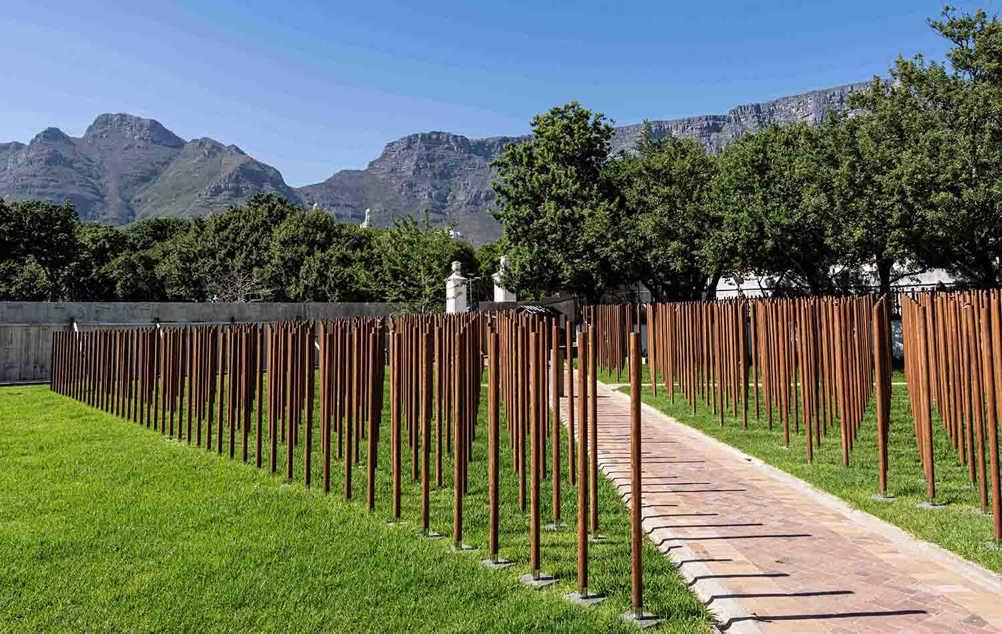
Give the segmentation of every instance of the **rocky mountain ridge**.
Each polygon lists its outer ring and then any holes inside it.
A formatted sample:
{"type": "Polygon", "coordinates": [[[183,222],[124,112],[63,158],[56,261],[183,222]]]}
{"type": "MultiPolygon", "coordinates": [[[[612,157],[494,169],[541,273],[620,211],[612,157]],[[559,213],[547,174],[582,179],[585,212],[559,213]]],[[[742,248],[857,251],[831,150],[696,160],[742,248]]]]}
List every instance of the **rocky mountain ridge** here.
{"type": "MultiPolygon", "coordinates": [[[[496,174],[489,164],[509,143],[522,141],[527,137],[497,137],[474,139],[442,131],[412,134],[388,143],[381,154],[363,170],[340,170],[323,182],[298,188],[288,187],[279,171],[247,155],[239,147],[204,138],[185,141],[154,120],[123,114],[104,114],[97,117],[81,138],[72,138],[56,128],[47,128],[27,143],[0,143],[0,195],[9,200],[35,198],[57,202],[71,200],[83,220],[122,225],[138,219],[162,216],[200,216],[222,210],[258,192],[275,192],[303,206],[319,208],[345,221],[360,222],[368,207],[377,226],[388,225],[397,217],[428,211],[435,222],[452,224],[476,245],[499,237],[500,228],[489,212],[495,196],[490,186],[496,174]]],[[[694,138],[712,152],[717,152],[740,135],[772,123],[785,124],[801,121],[817,125],[830,109],[846,110],[849,95],[867,85],[861,82],[733,108],[726,114],[648,121],[655,136],[670,134],[694,138]]],[[[641,136],[643,123],[617,127],[612,143],[613,152],[629,151],[641,136]]]]}

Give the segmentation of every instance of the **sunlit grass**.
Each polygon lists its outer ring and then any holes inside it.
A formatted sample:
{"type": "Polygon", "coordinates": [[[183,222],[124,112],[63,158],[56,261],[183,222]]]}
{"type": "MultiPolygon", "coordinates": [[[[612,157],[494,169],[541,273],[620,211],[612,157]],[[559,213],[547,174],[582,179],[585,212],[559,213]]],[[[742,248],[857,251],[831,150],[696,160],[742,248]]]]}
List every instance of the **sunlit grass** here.
{"type": "MultiPolygon", "coordinates": [[[[375,511],[365,510],[365,465],[354,469],[354,501],[343,501],[343,463],[332,461],[332,493],[322,494],[318,427],[314,429],[313,488],[302,486],[302,448],[296,448],[295,481],[286,485],[281,465],[278,475],[254,468],[252,430],[249,463],[240,462],[239,432],[236,461],[162,436],[158,433],[35,386],[0,388],[0,629],[20,631],[483,631],[633,631],[617,617],[629,607],[630,569],[628,513],[611,484],[603,480],[600,490],[601,528],[610,540],[591,549],[591,590],[610,596],[600,607],[584,608],[566,603],[560,596],[576,588],[576,495],[565,485],[562,514],[570,529],[542,534],[542,569],[562,580],[544,592],[522,587],[517,578],[528,570],[528,517],[517,508],[517,484],[502,428],[500,555],[516,563],[509,570],[491,571],[479,565],[487,549],[486,461],[485,422],[481,411],[466,503],[465,542],[480,548],[475,554],[451,554],[448,539],[428,540],[418,536],[420,487],[404,477],[403,524],[390,526],[389,423],[384,412],[375,511]]],[[[645,542],[646,609],[665,617],[668,632],[707,631],[710,618],[666,559],[645,542]]],[[[451,535],[452,491],[448,488],[432,493],[432,529],[451,535]]],[[[543,521],[550,520],[549,482],[543,486],[543,521]]],[[[446,487],[451,481],[451,462],[445,460],[446,487]]],[[[284,465],[284,446],[279,445],[279,464],[284,465]]]]}

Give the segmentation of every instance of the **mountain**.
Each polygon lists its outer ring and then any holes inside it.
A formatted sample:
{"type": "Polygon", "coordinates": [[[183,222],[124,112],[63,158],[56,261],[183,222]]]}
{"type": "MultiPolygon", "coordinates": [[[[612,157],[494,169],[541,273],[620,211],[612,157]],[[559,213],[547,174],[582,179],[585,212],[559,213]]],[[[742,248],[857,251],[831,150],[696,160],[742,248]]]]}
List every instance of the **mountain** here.
{"type": "Polygon", "coordinates": [[[56,202],[71,200],[82,219],[110,224],[123,224],[147,217],[203,215],[221,210],[258,192],[276,192],[298,202],[298,198],[276,169],[254,160],[234,145],[227,146],[210,139],[197,139],[186,142],[155,121],[126,114],[101,114],[87,129],[81,138],[72,138],[56,128],[48,128],[34,137],[29,144],[14,143],[0,144],[0,195],[9,200],[36,198],[56,202]]]}
{"type": "MultiPolygon", "coordinates": [[[[0,143],[0,196],[10,200],[33,198],[55,201],[71,200],[82,219],[120,225],[138,219],[161,216],[198,216],[219,211],[258,192],[275,192],[307,207],[315,206],[342,220],[359,223],[370,208],[375,226],[386,226],[399,217],[429,211],[434,222],[452,224],[476,245],[500,237],[500,228],[489,212],[495,197],[490,185],[496,175],[490,164],[509,143],[518,143],[528,137],[497,137],[474,139],[446,132],[416,133],[391,142],[364,170],[340,170],[323,182],[298,188],[288,187],[278,170],[252,158],[237,147],[206,138],[184,141],[154,120],[123,114],[102,114],[93,123],[81,138],[70,137],[56,128],[48,128],[27,143],[0,143]]],[[[849,94],[867,86],[863,82],[737,107],[724,114],[648,121],[655,136],[674,135],[694,138],[711,152],[718,152],[738,136],[770,124],[819,123],[830,109],[845,111],[849,94]]],[[[617,127],[612,143],[614,153],[631,150],[642,133],[643,123],[617,127]]]]}
{"type": "MultiPolygon", "coordinates": [[[[321,183],[296,189],[304,203],[317,206],[345,220],[360,221],[366,208],[371,208],[375,225],[386,225],[400,215],[428,209],[436,222],[455,224],[458,230],[476,244],[495,239],[500,236],[500,228],[488,212],[494,199],[490,184],[496,176],[489,163],[501,153],[508,142],[520,142],[528,137],[500,137],[473,139],[444,132],[429,132],[410,135],[388,144],[381,155],[364,170],[342,170],[321,183]]],[[[655,137],[673,135],[694,138],[711,152],[717,152],[740,135],[774,123],[783,125],[801,121],[817,125],[831,109],[845,111],[849,94],[866,87],[867,83],[856,83],[760,103],[739,106],[722,115],[708,115],[648,122],[655,137]]],[[[616,127],[612,143],[613,153],[629,151],[640,138],[644,124],[616,127]]]]}
{"type": "Polygon", "coordinates": [[[458,230],[476,244],[495,239],[500,235],[499,225],[487,212],[494,196],[491,186],[495,174],[489,163],[501,153],[508,142],[520,142],[524,137],[495,137],[484,139],[473,139],[445,132],[430,132],[409,135],[388,144],[381,155],[364,170],[347,170],[338,172],[323,182],[296,190],[305,204],[317,206],[345,220],[360,221],[366,208],[371,208],[374,224],[380,226],[390,224],[394,218],[428,210],[434,222],[455,224],[458,230]]]}

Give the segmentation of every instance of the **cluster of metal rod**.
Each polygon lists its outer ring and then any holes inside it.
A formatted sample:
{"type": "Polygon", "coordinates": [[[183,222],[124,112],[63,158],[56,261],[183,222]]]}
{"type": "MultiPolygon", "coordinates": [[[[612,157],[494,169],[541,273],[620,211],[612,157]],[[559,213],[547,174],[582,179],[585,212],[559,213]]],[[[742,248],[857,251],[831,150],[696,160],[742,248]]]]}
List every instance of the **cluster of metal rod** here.
{"type": "Polygon", "coordinates": [[[234,457],[237,444],[236,432],[241,431],[241,455],[246,461],[248,453],[248,432],[256,402],[258,426],[261,420],[261,383],[253,378],[261,373],[261,327],[253,325],[230,326],[158,327],[53,333],[52,389],[108,412],[159,430],[163,434],[222,453],[227,445],[229,457],[234,457]]]}
{"type": "MultiPolygon", "coordinates": [[[[463,548],[463,502],[469,486],[468,471],[471,459],[480,402],[485,348],[489,346],[488,319],[481,315],[457,316],[404,316],[393,319],[389,350],[391,405],[391,433],[392,521],[399,521],[403,465],[403,437],[406,432],[411,481],[421,480],[421,518],[423,535],[434,535],[430,528],[430,492],[432,485],[432,452],[434,447],[434,487],[443,486],[443,455],[453,455],[453,487],[454,491],[453,540],[456,548],[463,548]]],[[[497,416],[496,404],[489,404],[490,416],[497,416]]]]}
{"type": "Polygon", "coordinates": [[[430,492],[449,478],[442,468],[446,455],[453,458],[453,547],[463,550],[464,498],[467,492],[484,372],[486,368],[489,561],[500,565],[498,532],[502,403],[519,494],[519,508],[530,512],[530,578],[540,580],[542,484],[548,481],[552,498],[552,528],[561,529],[562,485],[577,486],[578,595],[588,598],[589,541],[599,540],[596,372],[596,331],[551,317],[508,312],[492,316],[399,316],[389,320],[365,319],[105,330],[88,333],[57,333],[54,340],[52,389],[207,449],[248,459],[253,446],[255,465],[277,472],[283,459],[285,478],[294,480],[296,459],[301,458],[303,483],[307,486],[318,469],[325,494],[331,490],[331,460],[343,460],[345,499],[353,497],[353,474],[364,462],[368,508],[375,508],[378,446],[384,407],[384,385],[389,387],[391,522],[401,519],[401,494],[408,455],[410,480],[421,482],[421,532],[431,538],[430,492]],[[561,446],[561,395],[566,396],[567,445],[561,446]],[[579,372],[573,367],[577,348],[579,372]],[[313,464],[317,450],[321,466],[313,464]]]}
{"type": "Polygon", "coordinates": [[[568,487],[578,486],[578,588],[580,596],[587,596],[588,580],[588,537],[596,538],[598,531],[598,467],[596,443],[597,413],[595,394],[594,350],[595,340],[587,329],[576,334],[570,321],[561,328],[560,322],[551,316],[502,312],[497,317],[500,352],[500,392],[505,408],[509,444],[514,472],[518,480],[518,506],[524,512],[528,503],[530,515],[530,567],[533,578],[540,576],[541,481],[550,482],[552,528],[561,528],[561,480],[565,480],[568,487]],[[566,463],[562,460],[560,434],[560,394],[566,395],[567,440],[566,463]],[[578,354],[578,372],[574,374],[573,361],[575,337],[578,354]],[[575,421],[580,423],[575,449],[575,421]],[[547,445],[549,449],[549,470],[547,474],[547,445]],[[577,396],[577,412],[574,404],[575,392],[577,396]]]}
{"type": "Polygon", "coordinates": [[[935,478],[932,407],[938,412],[945,430],[962,466],[967,466],[969,480],[978,488],[982,510],[989,511],[989,488],[991,509],[994,514],[994,538],[1002,541],[1002,509],[1000,505],[998,424],[1002,417],[1002,345],[1002,292],[995,290],[945,293],[923,293],[900,296],[906,375],[918,449],[927,481],[927,496],[932,500],[935,496],[935,478]]]}
{"type": "Polygon", "coordinates": [[[837,421],[840,429],[843,461],[846,465],[873,388],[874,366],[871,351],[873,296],[860,297],[746,300],[653,304],[645,306],[652,385],[656,392],[659,379],[673,401],[675,384],[695,412],[699,400],[712,410],[723,425],[726,411],[748,426],[749,410],[753,405],[756,420],[764,415],[771,429],[775,418],[782,420],[785,444],[789,445],[791,434],[799,434],[803,425],[808,460],[837,421]]]}
{"type": "Polygon", "coordinates": [[[627,363],[629,334],[635,330],[634,325],[639,328],[641,320],[641,305],[624,303],[587,306],[582,307],[582,317],[586,323],[591,324],[596,336],[595,351],[597,365],[605,371],[617,373],[617,381],[622,381],[622,375],[627,363]]]}
{"type": "MultiPolygon", "coordinates": [[[[337,457],[359,462],[359,441],[370,436],[366,426],[378,425],[382,405],[384,325],[376,319],[358,319],[350,321],[296,322],[102,330],[85,333],[54,333],[52,389],[117,415],[124,416],[182,440],[234,458],[239,441],[241,460],[248,461],[250,429],[254,426],[255,464],[262,468],[266,449],[270,471],[278,470],[278,443],[285,444],[285,476],[292,480],[296,447],[302,448],[305,485],[311,485],[316,367],[320,367],[320,422],[324,491],[330,488],[330,442],[332,425],[337,434],[337,457]]],[[[351,496],[350,467],[346,474],[345,495],[351,496]]],[[[374,460],[369,461],[370,505],[374,460]]]]}

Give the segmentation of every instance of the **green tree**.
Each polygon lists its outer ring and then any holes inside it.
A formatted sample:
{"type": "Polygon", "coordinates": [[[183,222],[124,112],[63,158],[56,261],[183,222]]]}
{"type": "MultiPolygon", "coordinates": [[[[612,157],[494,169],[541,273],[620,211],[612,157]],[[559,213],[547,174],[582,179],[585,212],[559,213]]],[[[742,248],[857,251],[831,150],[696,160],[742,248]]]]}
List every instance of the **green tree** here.
{"type": "Polygon", "coordinates": [[[78,246],[76,259],[67,265],[64,274],[69,299],[84,301],[107,301],[117,299],[114,282],[105,275],[104,267],[128,249],[128,239],[123,231],[116,228],[90,223],[79,223],[76,236],[78,246]]]}
{"type": "Polygon", "coordinates": [[[423,313],[439,312],[444,309],[445,281],[449,274],[452,261],[460,261],[466,270],[470,270],[475,264],[475,255],[470,243],[450,237],[449,228],[432,226],[428,212],[420,223],[409,217],[395,221],[390,228],[380,233],[376,242],[380,258],[377,266],[367,273],[368,285],[383,301],[399,303],[408,311],[423,313]]]}
{"type": "Polygon", "coordinates": [[[45,270],[32,255],[23,259],[6,259],[0,262],[0,300],[15,301],[44,301],[58,299],[58,290],[45,270]]]}
{"type": "MultiPolygon", "coordinates": [[[[959,13],[947,6],[940,20],[930,21],[930,26],[953,45],[945,62],[927,62],[923,57],[899,58],[891,72],[893,83],[874,82],[867,93],[857,98],[857,105],[872,113],[882,128],[877,131],[880,140],[899,139],[900,149],[892,171],[899,204],[921,224],[914,241],[916,259],[929,266],[943,266],[975,285],[986,287],[1002,282],[1002,189],[998,185],[1002,169],[1002,41],[1002,22],[985,12],[959,13]]],[[[890,142],[892,152],[898,149],[890,142]]]]}
{"type": "Polygon", "coordinates": [[[137,221],[125,228],[124,233],[128,241],[130,251],[142,251],[150,249],[190,229],[193,221],[189,219],[179,218],[151,218],[137,221]]]}
{"type": "Polygon", "coordinates": [[[176,234],[159,246],[160,251],[156,270],[167,298],[179,301],[208,301],[214,299],[231,298],[235,301],[246,301],[252,299],[271,299],[282,296],[282,289],[266,285],[267,266],[271,257],[271,245],[273,233],[290,215],[303,213],[299,207],[274,194],[256,194],[242,204],[205,218],[193,220],[187,230],[176,234]]]}
{"type": "Polygon", "coordinates": [[[4,291],[3,297],[10,299],[32,299],[59,300],[69,298],[73,280],[69,278],[69,268],[79,256],[80,248],[77,238],[78,217],[70,202],[59,205],[35,200],[0,204],[0,245],[4,247],[2,273],[5,277],[0,283],[4,291]]]}
{"type": "Polygon", "coordinates": [[[122,301],[163,301],[167,299],[160,280],[156,273],[156,258],[154,254],[155,248],[141,251],[130,251],[122,254],[100,268],[100,274],[110,285],[115,299],[122,301]]]}
{"type": "Polygon", "coordinates": [[[291,299],[298,301],[305,301],[296,297],[301,268],[309,257],[327,251],[333,244],[338,233],[338,223],[328,215],[320,211],[297,212],[288,215],[274,230],[271,236],[267,260],[259,274],[269,288],[273,289],[273,298],[280,301],[291,299]]]}
{"type": "Polygon", "coordinates": [[[493,162],[499,175],[493,186],[497,195],[498,209],[493,213],[502,226],[513,264],[505,282],[515,291],[547,294],[562,291],[573,293],[590,302],[598,301],[606,290],[614,287],[623,280],[621,267],[625,246],[614,189],[604,168],[609,156],[609,144],[613,131],[607,119],[573,102],[532,118],[532,136],[525,142],[509,145],[501,156],[493,162]]]}
{"type": "MultiPolygon", "coordinates": [[[[921,151],[908,142],[920,120],[907,110],[908,104],[887,100],[871,112],[851,117],[834,117],[820,129],[830,157],[831,206],[834,225],[832,239],[848,271],[873,270],[881,293],[889,293],[893,282],[924,268],[922,254],[929,239],[928,223],[909,192],[909,188],[920,185],[911,171],[921,162],[921,151]]],[[[876,80],[869,90],[883,90],[884,81],[876,80]]]]}
{"type": "Polygon", "coordinates": [[[715,172],[715,162],[697,142],[668,135],[659,139],[652,138],[650,127],[646,125],[635,154],[628,154],[609,165],[621,193],[624,210],[620,231],[626,233],[633,266],[632,277],[644,283],[657,301],[694,300],[712,296],[720,276],[719,266],[705,259],[703,250],[721,222],[710,202],[710,190],[715,172]]]}
{"type": "Polygon", "coordinates": [[[349,224],[336,224],[331,246],[325,250],[314,252],[306,256],[295,279],[288,289],[289,297],[294,301],[350,302],[371,301],[376,292],[368,286],[368,272],[379,264],[375,252],[378,233],[376,230],[362,228],[349,224]]]}
{"type": "Polygon", "coordinates": [[[476,275],[481,276],[490,276],[498,272],[500,265],[500,258],[506,254],[507,246],[502,238],[494,241],[485,243],[478,247],[475,252],[476,266],[476,275]]]}
{"type": "Polygon", "coordinates": [[[712,202],[722,220],[721,230],[712,235],[703,252],[708,261],[718,263],[724,273],[736,274],[751,273],[774,276],[776,286],[804,286],[813,293],[831,292],[835,284],[831,271],[841,261],[833,240],[834,225],[831,210],[830,158],[818,130],[805,124],[797,124],[782,127],[773,125],[740,137],[728,146],[718,158],[718,168],[712,186],[712,202]]]}

